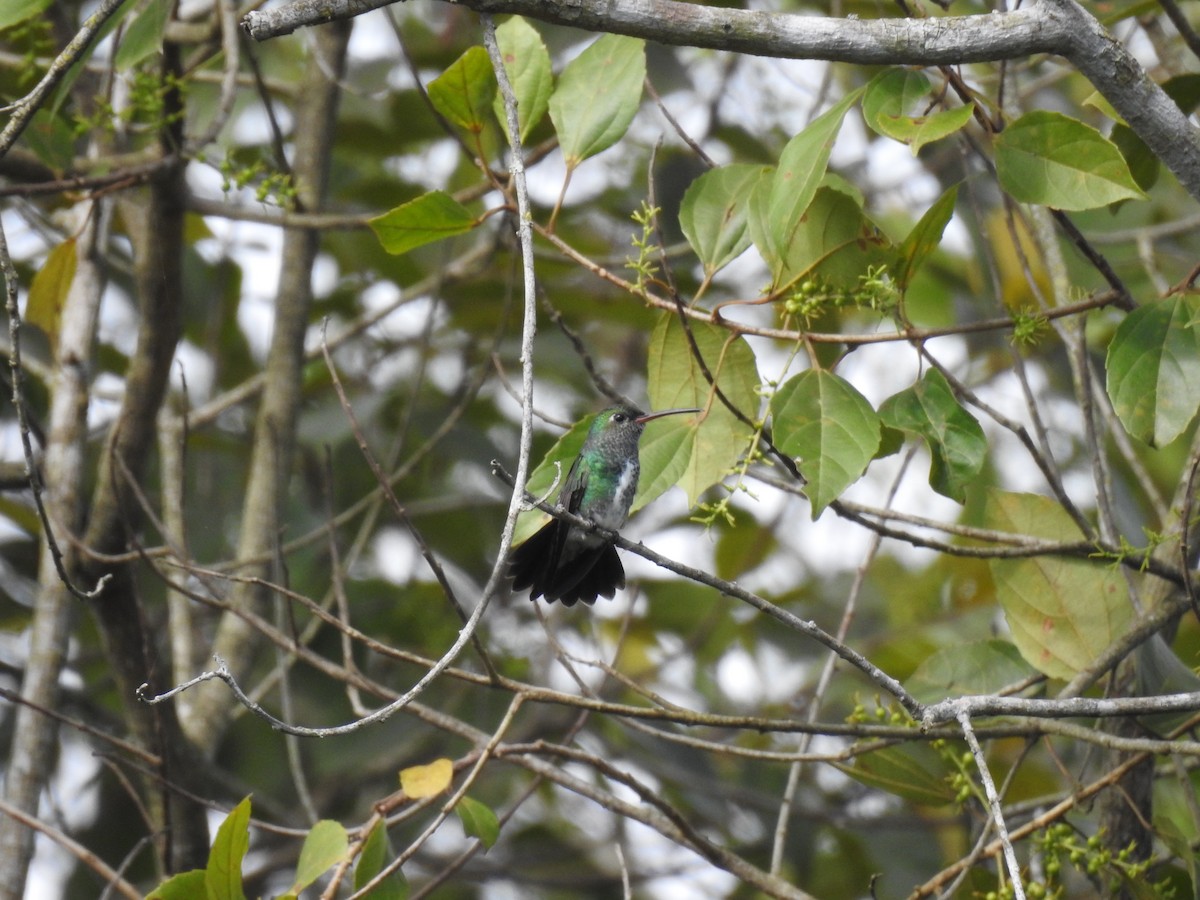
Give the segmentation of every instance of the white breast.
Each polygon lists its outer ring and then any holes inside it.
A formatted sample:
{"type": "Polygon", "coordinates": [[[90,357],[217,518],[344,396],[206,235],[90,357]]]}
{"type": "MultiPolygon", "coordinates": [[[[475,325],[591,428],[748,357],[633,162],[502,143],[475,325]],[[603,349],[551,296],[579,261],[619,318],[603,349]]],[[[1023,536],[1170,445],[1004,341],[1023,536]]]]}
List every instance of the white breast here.
{"type": "Polygon", "coordinates": [[[617,483],[612,504],[606,509],[598,510],[599,514],[594,518],[598,525],[613,530],[619,530],[625,523],[629,509],[638,485],[639,466],[634,461],[629,461],[623,467],[617,483]]]}

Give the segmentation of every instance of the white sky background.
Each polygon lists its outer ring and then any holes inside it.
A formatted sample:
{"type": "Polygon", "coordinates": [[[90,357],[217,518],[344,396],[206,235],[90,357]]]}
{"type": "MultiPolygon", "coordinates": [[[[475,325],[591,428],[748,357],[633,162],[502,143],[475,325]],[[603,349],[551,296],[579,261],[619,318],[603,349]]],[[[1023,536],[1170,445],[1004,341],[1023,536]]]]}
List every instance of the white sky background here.
{"type": "MultiPolygon", "coordinates": [[[[749,58],[740,64],[721,101],[721,114],[727,121],[742,120],[752,132],[796,133],[816,114],[811,101],[825,64],[749,58]]],[[[276,228],[215,218],[207,220],[215,236],[198,243],[197,250],[211,261],[228,254],[241,266],[244,279],[239,321],[256,359],[266,358],[280,269],[281,232],[276,228]]],[[[742,583],[753,589],[779,591],[788,585],[795,563],[832,573],[852,569],[861,563],[871,535],[829,513],[813,524],[806,503],[759,488],[764,519],[786,505],[797,526],[780,531],[791,559],[749,574],[742,583]]],[[[902,145],[881,141],[868,145],[856,112],[849,114],[833,155],[833,167],[863,164],[870,183],[889,188],[882,201],[907,210],[924,209],[937,197],[938,187],[902,145]]],[[[717,668],[717,679],[731,701],[751,705],[793,694],[806,673],[765,650],[758,658],[742,650],[730,653],[717,668]]],[[[675,489],[640,514],[625,531],[633,539],[647,538],[652,549],[689,564],[712,568],[712,543],[692,527],[661,528],[686,512],[683,493],[675,489]]],[[[857,350],[840,371],[875,404],[917,376],[917,369],[897,374],[897,355],[887,346],[857,350]]],[[[677,92],[663,97],[671,113],[694,134],[705,131],[709,96],[717,89],[717,56],[685,49],[677,51],[697,85],[701,103],[677,92]]],[[[69,823],[82,821],[95,812],[88,784],[97,767],[90,755],[67,739],[55,797],[69,823]]],[[[574,175],[566,200],[570,206],[587,202],[614,180],[625,184],[645,159],[617,147],[582,165],[574,175]]],[[[374,547],[374,566],[398,584],[431,577],[404,532],[385,528],[374,547]]],[[[398,50],[390,28],[376,11],[356,19],[350,50],[352,64],[397,58],[398,50]]],[[[927,488],[928,457],[919,456],[898,495],[897,507],[953,518],[958,507],[927,488]]],[[[435,145],[425,157],[395,160],[396,174],[443,184],[456,162],[457,146],[448,141],[435,145]]],[[[58,895],[64,871],[60,852],[41,839],[26,897],[32,900],[58,895]]],[[[674,863],[685,853],[647,830],[634,825],[626,849],[630,865],[674,863]]],[[[114,291],[105,300],[101,330],[106,339],[126,350],[135,315],[127,298],[114,291]]],[[[2,213],[12,255],[22,259],[44,254],[50,245],[10,207],[2,213]]],[[[696,890],[717,895],[728,889],[730,876],[700,865],[703,881],[666,878],[656,888],[656,896],[697,897],[696,890]]],[[[530,191],[536,203],[548,208],[557,198],[565,169],[559,154],[530,171],[530,191]]],[[[193,403],[211,394],[212,364],[196,349],[186,344],[178,352],[193,403]]],[[[630,134],[647,147],[661,136],[670,144],[679,140],[647,98],[630,134]]],[[[877,500],[894,475],[899,456],[874,464],[864,481],[850,490],[851,498],[877,500]]],[[[429,305],[412,302],[401,307],[380,325],[393,334],[423,327],[429,305]]],[[[761,262],[750,251],[720,276],[738,286],[766,282],[761,262]]],[[[209,166],[193,164],[187,173],[191,189],[201,196],[222,199],[220,176],[209,166]]],[[[1023,421],[1025,408],[1015,387],[999,382],[985,391],[986,399],[1023,421]]],[[[764,378],[780,379],[785,351],[757,341],[754,346],[764,378]]],[[[252,113],[239,117],[232,130],[233,140],[260,140],[264,122],[252,113]]],[[[935,343],[934,350],[951,368],[966,364],[962,343],[949,338],[935,343]]],[[[624,557],[631,579],[664,577],[664,573],[637,557],[624,557]]],[[[1014,489],[1041,489],[1025,465],[1004,470],[1014,489]]],[[[583,654],[609,653],[560,623],[560,638],[580,642],[574,649],[583,654]]],[[[970,242],[957,220],[948,229],[944,247],[965,252],[970,242]]],[[[610,603],[600,602],[590,614],[605,617],[624,615],[627,594],[610,603]]],[[[381,284],[363,296],[367,304],[391,302],[396,288],[381,284]]],[[[8,430],[0,447],[8,459],[21,457],[16,433],[8,430]]],[[[916,565],[930,559],[925,552],[888,546],[888,550],[916,565]]],[[[329,261],[318,273],[317,291],[327,290],[337,275],[329,261]]],[[[394,7],[400,15],[429,14],[434,7],[410,4],[394,7]]],[[[566,415],[566,407],[544,392],[540,399],[554,415],[566,415]]],[[[498,621],[494,640],[516,638],[498,621]]],[[[599,813],[589,802],[579,801],[581,817],[599,813]]],[[[458,378],[459,372],[438,372],[435,364],[430,377],[458,378]]],[[[407,69],[397,64],[395,80],[407,80],[407,69]]],[[[1012,441],[989,427],[989,440],[1012,441]]],[[[95,415],[102,416],[115,406],[99,403],[95,415]]],[[[723,160],[720,144],[705,146],[723,160]]],[[[691,675],[680,671],[678,685],[686,685],[691,675]]],[[[558,688],[575,689],[565,678],[558,688]]],[[[1036,366],[1029,367],[1036,382],[1040,377],[1036,366]]],[[[508,896],[501,886],[491,896],[508,896]]],[[[995,452],[1002,467],[1007,454],[995,452]]]]}

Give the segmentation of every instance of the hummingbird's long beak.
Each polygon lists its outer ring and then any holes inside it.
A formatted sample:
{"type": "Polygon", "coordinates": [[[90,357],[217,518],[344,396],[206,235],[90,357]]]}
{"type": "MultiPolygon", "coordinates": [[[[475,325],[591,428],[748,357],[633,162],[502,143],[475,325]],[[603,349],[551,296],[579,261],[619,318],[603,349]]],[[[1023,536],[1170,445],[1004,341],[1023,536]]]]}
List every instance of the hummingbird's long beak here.
{"type": "Polygon", "coordinates": [[[699,408],[677,408],[652,412],[638,417],[634,420],[639,423],[644,423],[659,418],[672,415],[691,413],[699,413],[703,411],[699,408]]]}

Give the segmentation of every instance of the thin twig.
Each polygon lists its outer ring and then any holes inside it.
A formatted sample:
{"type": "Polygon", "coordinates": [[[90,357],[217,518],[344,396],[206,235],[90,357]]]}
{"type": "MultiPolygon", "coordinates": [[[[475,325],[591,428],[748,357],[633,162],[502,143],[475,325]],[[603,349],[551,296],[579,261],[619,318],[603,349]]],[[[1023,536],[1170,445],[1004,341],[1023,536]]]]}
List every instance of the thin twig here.
{"type": "Polygon", "coordinates": [[[644,80],[644,87],[646,91],[655,102],[663,116],[681,139],[709,169],[716,168],[716,163],[703,149],[696,140],[687,133],[672,114],[655,88],[648,75],[644,80]]]}
{"type": "MultiPolygon", "coordinates": [[[[470,618],[466,613],[447,577],[443,567],[393,490],[391,479],[383,471],[371,450],[347,395],[328,349],[323,326],[321,346],[326,366],[343,411],[349,422],[361,454],[397,518],[404,524],[437,581],[443,594],[454,609],[465,626],[470,618]]],[[[495,668],[486,649],[473,628],[470,633],[470,639],[486,671],[494,677],[495,668]]]]}
{"type": "Polygon", "coordinates": [[[1009,835],[999,797],[984,754],[972,727],[970,716],[966,708],[960,708],[956,716],[959,722],[978,769],[988,801],[992,820],[1004,849],[1004,856],[1010,873],[1013,893],[1015,900],[1025,900],[1020,868],[1009,835]]]}

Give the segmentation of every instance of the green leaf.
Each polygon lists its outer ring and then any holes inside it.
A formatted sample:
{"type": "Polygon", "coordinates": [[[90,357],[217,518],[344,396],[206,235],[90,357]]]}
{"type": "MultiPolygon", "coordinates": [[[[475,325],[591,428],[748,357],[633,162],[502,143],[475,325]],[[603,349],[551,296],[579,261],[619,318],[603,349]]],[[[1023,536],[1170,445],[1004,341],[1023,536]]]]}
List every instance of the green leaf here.
{"type": "Polygon", "coordinates": [[[345,829],[339,822],[331,820],[320,820],[312,828],[306,838],[299,857],[295,879],[291,889],[296,894],[313,883],[322,875],[341,860],[347,852],[349,844],[345,829]]]}
{"type": "Polygon", "coordinates": [[[624,135],[640,104],[646,68],[643,40],[605,33],[566,66],[549,101],[549,113],[558,135],[561,148],[568,170],[573,170],[584,160],[612,146],[624,135]]]}
{"type": "Polygon", "coordinates": [[[1194,418],[1200,403],[1200,294],[1171,295],[1145,304],[1128,314],[1118,327],[1108,348],[1107,361],[1107,390],[1119,419],[1131,435],[1155,447],[1162,447],[1176,439],[1194,418]]]}
{"type": "Polygon", "coordinates": [[[1135,182],[1142,191],[1149,191],[1157,182],[1161,168],[1158,158],[1132,129],[1123,123],[1119,122],[1113,126],[1109,138],[1121,153],[1135,182]]]}
{"type": "Polygon", "coordinates": [[[920,436],[927,442],[932,457],[930,483],[934,490],[960,503],[965,502],[965,487],[978,475],[985,461],[987,447],[985,435],[977,420],[958,404],[944,376],[938,370],[930,368],[920,382],[886,400],[879,409],[880,418],[887,426],[920,436]]]}
{"type": "Polygon", "coordinates": [[[44,109],[39,109],[32,118],[28,127],[22,135],[22,140],[41,160],[58,173],[65,172],[72,164],[74,157],[74,135],[71,127],[58,116],[52,115],[44,109]]]}
{"type": "Polygon", "coordinates": [[[119,71],[127,70],[151,55],[160,51],[167,22],[174,4],[174,0],[149,0],[132,18],[128,27],[125,31],[113,62],[119,71]]]}
{"type": "Polygon", "coordinates": [[[945,137],[961,129],[970,120],[974,106],[970,104],[926,114],[910,115],[909,111],[923,98],[931,92],[930,82],[924,74],[910,69],[894,68],[880,73],[868,84],[863,101],[863,115],[867,125],[879,134],[910,145],[914,156],[924,145],[945,137]]]}
{"type": "Polygon", "coordinates": [[[147,895],[145,900],[207,900],[206,883],[206,872],[202,870],[192,870],[179,873],[167,879],[147,895]]]}
{"type": "Polygon", "coordinates": [[[851,484],[863,474],[878,448],[880,440],[880,421],[869,402],[849,383],[835,374],[819,369],[809,369],[791,379],[780,388],[771,399],[772,429],[776,445],[791,456],[799,458],[801,471],[807,480],[806,493],[810,500],[814,519],[851,484]]]}
{"type": "MultiPolygon", "coordinates": [[[[379,821],[372,829],[363,847],[354,875],[354,890],[359,891],[379,874],[387,864],[390,851],[385,823],[379,821]]],[[[397,869],[387,877],[366,896],[374,900],[403,900],[408,894],[408,886],[401,871],[397,869]]]]}
{"type": "Polygon", "coordinates": [[[230,812],[218,828],[205,871],[205,881],[208,900],[245,900],[242,884],[241,866],[249,845],[249,832],[248,827],[251,811],[251,797],[247,796],[230,812]]]}
{"type": "Polygon", "coordinates": [[[932,806],[940,806],[954,803],[957,797],[947,777],[952,773],[948,763],[934,750],[924,743],[907,743],[857,756],[853,765],[834,764],[839,770],[863,784],[916,803],[932,806]]]}
{"type": "Polygon", "coordinates": [[[970,104],[943,110],[927,115],[902,118],[892,124],[892,136],[901,141],[910,145],[914,156],[927,144],[940,140],[961,130],[971,119],[974,112],[974,104],[970,104]]]}
{"type": "Polygon", "coordinates": [[[1191,799],[1196,795],[1197,787],[1194,780],[1185,775],[1155,779],[1153,787],[1153,817],[1154,833],[1176,855],[1186,868],[1192,884],[1196,885],[1199,877],[1197,855],[1193,848],[1197,837],[1197,822],[1191,808],[1191,799]]]}
{"type": "Polygon", "coordinates": [[[1035,670],[1024,661],[1017,646],[1007,641],[992,639],[955,644],[942,649],[925,658],[905,683],[905,687],[919,700],[926,703],[936,703],[948,698],[966,695],[986,695],[1035,675],[1035,670]]]}
{"type": "MultiPolygon", "coordinates": [[[[1041,555],[1023,559],[994,559],[989,562],[999,599],[1016,645],[1027,662],[1051,678],[1069,679],[1090,665],[1103,650],[1126,631],[1131,617],[1128,588],[1121,573],[1112,567],[1084,560],[1041,555]]],[[[986,527],[1011,533],[1058,541],[1078,541],[1083,537],[1067,512],[1051,499],[1037,495],[991,491],[984,510],[986,527]]]]}
{"type": "Polygon", "coordinates": [[[837,104],[815,119],[786,145],[772,176],[764,215],[751,217],[751,234],[753,241],[769,264],[782,258],[787,248],[792,244],[795,232],[824,177],[830,154],[846,113],[864,92],[861,88],[850,93],[837,104]],[[754,227],[756,219],[760,227],[754,227]]]}
{"type": "Polygon", "coordinates": [[[1066,210],[1090,209],[1122,200],[1144,198],[1118,148],[1088,125],[1058,112],[1039,110],[1025,114],[1011,124],[995,139],[996,171],[1002,187],[1015,200],[1066,210]]]}
{"type": "Polygon", "coordinates": [[[495,843],[499,836],[500,826],[497,816],[491,808],[482,803],[464,795],[459,801],[455,809],[462,823],[464,830],[468,835],[479,838],[485,847],[490,849],[495,843]]]}
{"type": "MultiPolygon", "coordinates": [[[[694,505],[702,492],[728,474],[748,446],[754,431],[730,412],[713,393],[691,350],[677,314],[663,313],[651,336],[648,352],[648,393],[653,409],[696,407],[709,410],[705,417],[675,416],[649,423],[641,442],[642,476],[633,509],[638,509],[676,483],[687,491],[689,504],[694,505]]],[[[731,336],[725,330],[704,322],[689,323],[697,346],[708,369],[728,400],[753,422],[757,417],[760,404],[758,393],[759,381],[753,351],[741,336],[731,336]]]]}
{"type": "Polygon", "coordinates": [[[10,520],[13,524],[22,529],[29,535],[40,535],[42,528],[41,520],[36,510],[27,503],[13,497],[0,495],[0,515],[10,520]]]}
{"type": "Polygon", "coordinates": [[[1124,121],[1107,99],[1097,91],[1092,91],[1081,103],[1082,106],[1095,108],[1104,115],[1116,122],[1124,121]]]}
{"type": "MultiPolygon", "coordinates": [[[[515,16],[496,28],[496,37],[508,77],[516,97],[521,140],[524,141],[546,113],[553,86],[551,59],[539,33],[523,17],[515,16]]],[[[493,104],[495,115],[506,129],[506,117],[501,96],[497,95],[493,104]]]]}
{"type": "Polygon", "coordinates": [[[868,83],[863,97],[862,112],[865,123],[875,132],[884,136],[891,136],[887,130],[888,121],[902,116],[933,91],[928,77],[921,72],[907,68],[893,67],[880,72],[868,83]]]}
{"type": "Polygon", "coordinates": [[[859,187],[837,172],[831,171],[826,171],[819,188],[826,188],[840,192],[850,198],[861,208],[866,202],[864,193],[859,187]]]}
{"type": "Polygon", "coordinates": [[[800,279],[811,279],[842,290],[854,292],[869,267],[886,265],[892,261],[888,241],[864,213],[859,202],[848,194],[830,187],[820,187],[797,225],[790,233],[788,243],[779,246],[780,255],[773,270],[774,287],[778,288],[800,279]]]}
{"type": "Polygon", "coordinates": [[[426,244],[468,232],[480,222],[470,211],[444,191],[431,191],[368,221],[386,252],[399,255],[426,244]]]}
{"type": "Polygon", "coordinates": [[[746,214],[747,230],[754,245],[772,273],[782,270],[781,256],[775,245],[770,222],[771,193],[774,183],[774,168],[767,168],[757,181],[753,185],[748,196],[746,214]]]}
{"type": "MultiPolygon", "coordinates": [[[[681,484],[688,492],[689,505],[694,505],[697,495],[725,474],[704,470],[699,474],[690,469],[696,461],[700,439],[699,432],[701,417],[697,415],[687,416],[682,415],[650,422],[640,442],[639,454],[641,466],[639,489],[631,511],[639,509],[691,474],[687,484],[681,484]],[[702,478],[712,478],[705,484],[698,486],[702,478]]],[[[668,408],[674,404],[654,404],[654,408],[668,408]]]]}
{"type": "Polygon", "coordinates": [[[913,278],[923,263],[939,245],[946,226],[952,218],[956,202],[958,186],[953,185],[943,193],[925,213],[913,228],[900,247],[898,262],[892,274],[898,288],[903,293],[907,290],[913,278]]]}
{"type": "Polygon", "coordinates": [[[1195,72],[1175,76],[1163,82],[1161,86],[1164,91],[1179,107],[1186,114],[1192,114],[1200,104],[1200,73],[1195,72]]]}
{"type": "Polygon", "coordinates": [[[773,528],[751,517],[745,521],[739,521],[733,526],[722,524],[714,527],[718,536],[714,552],[715,572],[720,579],[733,580],[756,568],[772,555],[778,547],[778,537],[773,528]]]}
{"type": "Polygon", "coordinates": [[[681,229],[703,266],[706,276],[710,276],[736,258],[751,244],[747,224],[747,210],[750,194],[756,184],[771,169],[760,165],[734,164],[707,171],[694,180],[685,193],[681,203],[679,217],[681,229]]]}
{"type": "Polygon", "coordinates": [[[428,84],[427,91],[430,101],[436,110],[449,121],[471,134],[479,135],[490,118],[497,91],[495,76],[486,51],[483,47],[473,46],[466,51],[439,76],[428,84]]]}
{"type": "Polygon", "coordinates": [[[4,29],[33,17],[49,7],[53,0],[6,0],[5,4],[0,4],[0,29],[4,29]]]}
{"type": "Polygon", "coordinates": [[[63,308],[76,272],[77,262],[76,242],[72,237],[50,250],[45,262],[34,277],[30,285],[25,314],[25,321],[40,328],[48,337],[52,347],[57,345],[63,308]]]}

